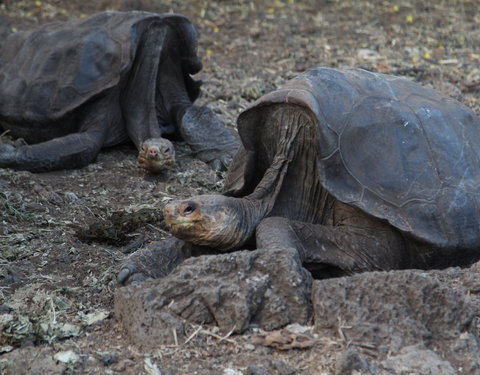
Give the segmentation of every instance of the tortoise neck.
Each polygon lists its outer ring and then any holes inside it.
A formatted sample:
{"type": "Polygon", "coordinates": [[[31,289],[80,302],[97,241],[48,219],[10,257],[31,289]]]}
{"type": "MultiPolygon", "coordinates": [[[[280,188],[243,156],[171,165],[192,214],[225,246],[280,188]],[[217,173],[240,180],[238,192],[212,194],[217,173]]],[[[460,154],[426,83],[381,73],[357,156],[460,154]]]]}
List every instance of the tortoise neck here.
{"type": "Polygon", "coordinates": [[[263,202],[247,198],[236,198],[233,197],[229,198],[231,206],[236,214],[234,219],[236,222],[228,225],[232,229],[230,234],[228,232],[229,242],[225,247],[229,249],[239,248],[245,244],[255,233],[256,228],[263,218],[267,216],[269,210],[263,202]]]}

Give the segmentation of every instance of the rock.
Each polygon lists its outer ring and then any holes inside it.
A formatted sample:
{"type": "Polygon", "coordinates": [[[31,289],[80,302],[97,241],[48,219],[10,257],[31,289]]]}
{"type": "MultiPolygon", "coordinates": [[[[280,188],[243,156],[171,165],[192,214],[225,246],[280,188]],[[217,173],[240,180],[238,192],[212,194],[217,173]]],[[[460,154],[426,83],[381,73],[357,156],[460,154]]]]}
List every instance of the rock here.
{"type": "Polygon", "coordinates": [[[223,375],[242,375],[244,374],[240,371],[235,369],[229,368],[225,368],[223,372],[223,375]]]}
{"type": "Polygon", "coordinates": [[[281,375],[291,375],[299,373],[296,369],[292,368],[291,366],[284,362],[279,360],[275,360],[265,359],[262,364],[262,366],[252,365],[248,366],[245,372],[245,375],[266,375],[270,374],[281,375]]]}
{"type": "Polygon", "coordinates": [[[98,309],[100,310],[93,311],[87,314],[82,314],[81,317],[82,322],[85,326],[89,326],[95,324],[104,320],[108,318],[110,314],[110,312],[102,309],[98,309]]]}
{"type": "Polygon", "coordinates": [[[154,363],[152,361],[150,358],[145,358],[144,363],[144,369],[147,375],[161,375],[161,371],[159,367],[154,363]]]}
{"type": "Polygon", "coordinates": [[[267,330],[277,329],[291,323],[305,324],[311,319],[311,276],[301,265],[298,255],[293,249],[264,249],[253,251],[240,251],[227,254],[203,256],[188,259],[178,267],[167,277],[117,289],[115,296],[115,314],[119,322],[123,325],[132,341],[140,346],[179,342],[185,339],[185,322],[199,324],[217,324],[221,331],[241,333],[254,325],[267,330]]]}
{"type": "Polygon", "coordinates": [[[66,350],[68,351],[61,351],[55,354],[53,357],[56,361],[68,364],[69,363],[75,363],[79,361],[80,359],[79,355],[75,353],[75,352],[71,350],[66,350]]]}
{"type": "Polygon", "coordinates": [[[452,364],[454,364],[456,368],[463,368],[463,373],[470,374],[480,374],[480,344],[478,336],[467,332],[463,332],[450,346],[450,353],[449,358],[452,364]]]}
{"type": "Polygon", "coordinates": [[[266,371],[262,368],[258,366],[255,365],[251,365],[247,367],[246,371],[246,375],[268,375],[266,371]]]}
{"type": "Polygon", "coordinates": [[[355,348],[350,347],[345,350],[345,352],[341,353],[337,358],[336,362],[335,375],[350,375],[353,371],[357,371],[362,374],[371,374],[375,372],[373,371],[365,360],[361,358],[359,354],[355,348]]]}
{"type": "Polygon", "coordinates": [[[457,290],[435,279],[425,272],[410,270],[404,271],[363,273],[353,276],[314,282],[312,291],[314,311],[315,331],[324,334],[341,332],[347,341],[372,345],[382,351],[397,350],[405,346],[420,343],[431,343],[435,341],[454,339],[461,333],[469,329],[473,319],[473,310],[461,288],[457,290]]]}
{"type": "Polygon", "coordinates": [[[416,346],[408,346],[401,350],[400,354],[391,357],[383,361],[380,366],[385,371],[381,374],[410,374],[433,375],[456,375],[457,373],[449,362],[441,359],[435,352],[416,346]]]}
{"type": "Polygon", "coordinates": [[[117,363],[118,359],[118,354],[113,352],[112,353],[108,352],[104,353],[100,353],[100,357],[99,358],[102,363],[106,366],[109,366],[113,364],[117,363]]]}
{"type": "Polygon", "coordinates": [[[16,349],[9,353],[3,354],[0,359],[0,374],[5,375],[17,375],[21,374],[38,375],[48,374],[51,375],[60,375],[65,373],[66,369],[66,365],[60,362],[56,362],[53,358],[52,353],[50,348],[34,346],[30,346],[24,348],[16,349]]]}
{"type": "Polygon", "coordinates": [[[43,318],[44,321],[34,326],[35,334],[42,340],[48,342],[52,342],[55,340],[68,338],[72,337],[79,336],[81,332],[81,328],[78,326],[72,324],[49,320],[49,319],[43,318]]]}
{"type": "Polygon", "coordinates": [[[33,342],[35,338],[35,331],[33,325],[28,317],[14,313],[10,314],[0,314],[0,345],[20,346],[30,342],[33,342]]]}

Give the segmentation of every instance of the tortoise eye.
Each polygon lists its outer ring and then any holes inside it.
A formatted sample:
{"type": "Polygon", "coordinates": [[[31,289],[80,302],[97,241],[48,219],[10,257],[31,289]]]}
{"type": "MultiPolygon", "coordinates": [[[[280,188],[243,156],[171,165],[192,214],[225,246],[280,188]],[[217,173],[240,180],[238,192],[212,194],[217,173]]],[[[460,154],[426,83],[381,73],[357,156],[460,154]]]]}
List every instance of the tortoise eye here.
{"type": "Polygon", "coordinates": [[[193,203],[188,203],[184,209],[183,208],[182,214],[187,215],[188,215],[194,212],[196,207],[195,206],[193,203]]]}

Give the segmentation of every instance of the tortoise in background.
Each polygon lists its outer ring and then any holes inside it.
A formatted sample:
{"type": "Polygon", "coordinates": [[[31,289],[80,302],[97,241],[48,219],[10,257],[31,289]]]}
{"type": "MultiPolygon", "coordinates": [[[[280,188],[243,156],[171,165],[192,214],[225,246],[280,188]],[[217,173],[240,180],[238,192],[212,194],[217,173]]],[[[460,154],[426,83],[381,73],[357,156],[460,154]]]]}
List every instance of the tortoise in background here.
{"type": "Polygon", "coordinates": [[[0,45],[0,127],[15,137],[22,137],[28,144],[16,148],[6,144],[0,145],[0,166],[33,171],[43,171],[81,167],[93,162],[101,148],[119,144],[130,138],[139,150],[139,165],[153,173],[174,165],[174,148],[170,141],[163,138],[164,134],[175,133],[183,137],[200,159],[211,164],[218,169],[225,167],[237,149],[238,141],[209,108],[191,105],[199,94],[200,83],[193,80],[190,75],[199,72],[202,67],[197,55],[197,33],[190,21],[181,15],[169,14],[160,15],[146,12],[102,12],[87,18],[47,24],[32,30],[10,34],[0,45]]]}
{"type": "MultiPolygon", "coordinates": [[[[170,203],[164,208],[165,222],[174,236],[194,245],[227,252],[244,247],[269,248],[296,248],[306,266],[318,277],[347,274],[364,271],[412,268],[433,268],[468,264],[480,258],[480,118],[459,102],[404,79],[359,69],[343,70],[319,68],[309,71],[287,83],[283,88],[261,98],[238,117],[238,129],[242,145],[230,168],[224,195],[206,195],[170,203]]],[[[146,272],[141,260],[148,256],[158,257],[157,268],[162,266],[163,254],[148,248],[125,264],[118,277],[122,283],[146,272]]]]}

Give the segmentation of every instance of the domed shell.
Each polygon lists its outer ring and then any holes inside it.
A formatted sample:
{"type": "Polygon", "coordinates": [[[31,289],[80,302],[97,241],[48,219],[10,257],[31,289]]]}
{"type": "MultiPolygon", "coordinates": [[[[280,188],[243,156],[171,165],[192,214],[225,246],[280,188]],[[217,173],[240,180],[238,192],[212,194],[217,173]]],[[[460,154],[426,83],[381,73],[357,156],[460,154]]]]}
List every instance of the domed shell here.
{"type": "Polygon", "coordinates": [[[357,207],[371,215],[385,220],[409,236],[442,248],[474,248],[480,246],[480,118],[459,102],[405,79],[358,69],[342,70],[320,68],[309,71],[290,81],[281,89],[261,98],[240,115],[238,122],[239,132],[243,140],[253,139],[256,133],[251,111],[261,112],[262,107],[276,103],[287,103],[300,105],[310,111],[317,122],[318,162],[321,184],[338,200],[357,207]]]}
{"type": "Polygon", "coordinates": [[[91,98],[119,84],[120,80],[132,66],[137,48],[142,36],[142,29],[155,22],[170,25],[179,33],[185,44],[183,51],[183,59],[188,65],[191,74],[199,72],[201,65],[196,55],[197,45],[196,32],[192,24],[183,16],[171,14],[161,15],[144,12],[102,12],[89,17],[47,24],[35,29],[11,34],[0,46],[0,114],[11,123],[34,122],[41,123],[62,118],[66,114],[73,111],[91,98]]]}

